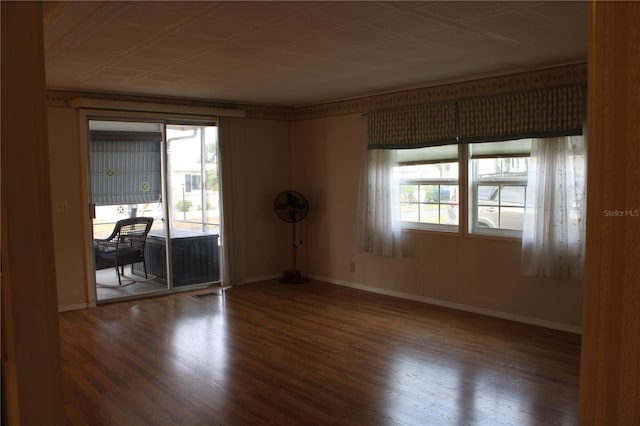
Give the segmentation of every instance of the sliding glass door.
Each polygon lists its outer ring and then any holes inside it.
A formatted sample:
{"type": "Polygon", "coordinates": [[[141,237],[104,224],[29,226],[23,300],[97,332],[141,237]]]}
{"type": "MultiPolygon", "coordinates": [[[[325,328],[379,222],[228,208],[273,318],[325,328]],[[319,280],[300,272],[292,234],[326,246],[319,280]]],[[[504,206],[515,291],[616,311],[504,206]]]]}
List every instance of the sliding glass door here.
{"type": "Polygon", "coordinates": [[[155,293],[206,285],[220,281],[220,196],[218,180],[217,130],[216,126],[177,125],[164,122],[142,122],[90,119],[88,125],[88,141],[93,240],[93,261],[95,269],[96,301],[135,297],[142,294],[155,293]]]}
{"type": "Polygon", "coordinates": [[[218,147],[217,128],[213,126],[201,126],[167,125],[166,130],[167,139],[168,189],[171,256],[173,287],[183,287],[193,285],[198,285],[220,281],[219,243],[220,231],[220,196],[218,174],[218,147]]]}

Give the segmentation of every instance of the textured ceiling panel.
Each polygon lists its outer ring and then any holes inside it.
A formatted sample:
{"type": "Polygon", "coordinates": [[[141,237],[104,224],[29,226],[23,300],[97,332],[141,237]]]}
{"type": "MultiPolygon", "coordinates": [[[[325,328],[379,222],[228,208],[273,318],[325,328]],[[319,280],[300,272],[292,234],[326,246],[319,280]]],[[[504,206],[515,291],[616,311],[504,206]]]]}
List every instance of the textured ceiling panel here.
{"type": "Polygon", "coordinates": [[[227,101],[282,106],[303,106],[392,91],[517,72],[584,61],[587,57],[588,23],[588,1],[550,2],[431,2],[427,1],[355,2],[274,2],[172,2],[43,2],[47,83],[50,89],[82,90],[227,101]]]}

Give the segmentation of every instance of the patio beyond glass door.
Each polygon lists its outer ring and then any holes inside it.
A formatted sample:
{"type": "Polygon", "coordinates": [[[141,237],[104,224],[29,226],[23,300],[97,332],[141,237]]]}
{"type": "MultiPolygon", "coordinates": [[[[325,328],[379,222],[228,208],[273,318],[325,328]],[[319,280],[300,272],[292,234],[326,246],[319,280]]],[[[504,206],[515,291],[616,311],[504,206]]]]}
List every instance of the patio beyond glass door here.
{"type": "Polygon", "coordinates": [[[90,194],[93,211],[93,251],[97,302],[169,290],[168,280],[160,272],[166,269],[166,255],[162,253],[150,259],[149,252],[149,243],[153,235],[164,235],[166,222],[165,215],[162,157],[164,148],[164,125],[160,123],[128,122],[89,120],[89,143],[90,194]]]}
{"type": "Polygon", "coordinates": [[[179,125],[162,122],[138,122],[103,120],[89,120],[88,142],[90,181],[90,198],[92,206],[93,252],[97,301],[134,297],[139,295],[207,285],[220,282],[220,195],[218,173],[218,140],[217,127],[208,125],[179,125]]]}

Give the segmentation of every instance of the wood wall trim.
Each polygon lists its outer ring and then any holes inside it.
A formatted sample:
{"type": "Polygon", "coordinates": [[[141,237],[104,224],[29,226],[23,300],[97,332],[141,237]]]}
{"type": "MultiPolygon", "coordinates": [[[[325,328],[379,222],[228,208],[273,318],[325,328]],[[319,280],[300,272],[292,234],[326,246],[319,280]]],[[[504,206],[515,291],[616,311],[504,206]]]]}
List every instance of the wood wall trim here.
{"type": "Polygon", "coordinates": [[[640,416],[640,324],[640,161],[640,30],[640,2],[591,2],[591,29],[589,62],[588,156],[589,160],[586,259],[581,368],[580,425],[636,424],[640,416]]]}
{"type": "Polygon", "coordinates": [[[3,425],[65,425],[57,298],[56,273],[55,269],[47,129],[47,114],[45,100],[45,78],[41,2],[1,2],[2,58],[1,76],[2,98],[1,135],[3,140],[1,151],[2,185],[2,332],[3,402],[3,425]]]}

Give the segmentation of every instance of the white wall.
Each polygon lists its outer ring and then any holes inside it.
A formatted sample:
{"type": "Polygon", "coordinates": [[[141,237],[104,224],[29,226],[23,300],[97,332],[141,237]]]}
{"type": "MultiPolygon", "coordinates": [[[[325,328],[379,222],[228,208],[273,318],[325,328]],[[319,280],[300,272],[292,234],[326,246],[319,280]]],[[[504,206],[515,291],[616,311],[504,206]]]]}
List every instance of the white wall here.
{"type": "Polygon", "coordinates": [[[304,269],[309,274],[334,282],[380,292],[524,321],[569,330],[577,331],[581,323],[582,282],[567,280],[544,280],[524,277],[519,274],[520,256],[520,242],[506,239],[411,231],[403,233],[404,259],[392,259],[356,254],[356,213],[359,175],[365,147],[366,118],[358,114],[294,122],[293,128],[293,170],[295,183],[310,199],[311,210],[304,226],[308,231],[306,250],[302,259],[304,269]],[[349,272],[349,262],[355,262],[355,272],[349,272]]]}
{"type": "Polygon", "coordinates": [[[233,118],[221,118],[220,135],[221,144],[228,146],[228,156],[222,160],[229,159],[231,182],[223,183],[225,191],[229,188],[232,216],[232,226],[229,230],[232,240],[233,285],[279,276],[288,267],[290,254],[289,229],[286,224],[278,219],[273,210],[273,201],[278,192],[291,188],[291,126],[289,122],[282,121],[233,118]]]}
{"type": "MultiPolygon", "coordinates": [[[[520,254],[519,241],[412,231],[404,233],[405,259],[390,259],[356,254],[356,216],[359,173],[365,147],[365,118],[358,114],[293,122],[235,118],[227,118],[221,123],[220,138],[228,141],[231,181],[229,194],[233,216],[231,232],[235,284],[277,276],[290,267],[290,225],[279,220],[273,212],[273,197],[283,189],[300,190],[310,201],[310,213],[302,225],[303,244],[298,251],[299,267],[305,274],[374,291],[488,313],[571,330],[578,329],[581,323],[582,281],[544,280],[522,277],[519,272],[520,254]],[[355,272],[349,272],[349,262],[355,262],[355,272]]],[[[67,201],[69,211],[53,213],[59,305],[71,309],[86,306],[88,299],[85,267],[87,260],[82,222],[88,213],[82,201],[83,173],[79,165],[82,160],[77,111],[70,108],[48,108],[53,201],[67,201]]]]}
{"type": "Polygon", "coordinates": [[[86,250],[88,238],[84,233],[84,224],[88,219],[88,212],[82,198],[84,176],[81,170],[82,158],[79,132],[78,111],[70,108],[47,108],[51,180],[50,184],[52,197],[54,242],[57,282],[58,303],[61,310],[79,309],[87,307],[88,299],[87,273],[88,261],[86,250]],[[65,203],[67,211],[60,211],[56,208],[58,203],[65,203]]]}

